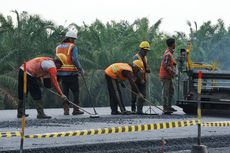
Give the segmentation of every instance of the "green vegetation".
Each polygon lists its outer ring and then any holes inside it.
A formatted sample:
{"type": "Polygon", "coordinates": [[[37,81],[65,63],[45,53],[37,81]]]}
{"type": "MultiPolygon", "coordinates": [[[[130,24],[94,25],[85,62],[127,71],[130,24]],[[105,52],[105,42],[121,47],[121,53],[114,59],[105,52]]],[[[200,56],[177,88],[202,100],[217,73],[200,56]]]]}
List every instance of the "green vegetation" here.
{"type": "MultiPolygon", "coordinates": [[[[82,80],[80,80],[81,98],[81,102],[83,106],[91,106],[93,102],[97,106],[109,106],[108,95],[103,70],[112,63],[117,62],[130,62],[133,56],[138,49],[138,45],[143,40],[148,40],[151,44],[151,50],[148,55],[148,61],[151,69],[150,82],[150,93],[149,99],[158,104],[160,103],[161,87],[158,77],[159,67],[162,55],[166,48],[165,41],[169,36],[159,31],[159,29],[162,19],[150,26],[148,18],[138,19],[132,23],[125,21],[116,22],[110,21],[105,24],[98,20],[90,25],[79,26],[74,23],[66,27],[55,25],[53,22],[42,19],[37,15],[31,15],[26,12],[19,13],[14,11],[15,15],[6,17],[0,13],[0,72],[0,108],[15,108],[17,96],[17,70],[24,61],[39,56],[48,56],[53,57],[56,45],[61,42],[67,30],[73,28],[78,30],[79,37],[76,42],[80,50],[80,60],[86,72],[86,79],[91,92],[94,98],[93,100],[88,99],[87,93],[82,80]],[[13,16],[17,19],[15,24],[13,24],[13,16]]],[[[229,61],[230,51],[230,27],[226,28],[222,20],[218,20],[217,24],[212,24],[210,21],[203,23],[196,31],[192,23],[188,22],[188,28],[190,28],[190,33],[187,37],[183,32],[177,32],[174,36],[177,41],[177,46],[175,56],[177,57],[180,48],[185,48],[188,40],[192,40],[193,44],[192,57],[193,61],[205,62],[209,63],[216,60],[220,61],[219,66],[224,69],[229,69],[230,59],[229,61]]],[[[61,107],[62,105],[58,97],[56,97],[44,90],[43,92],[46,107],[61,107]]],[[[30,97],[26,107],[34,106],[30,97]]],[[[129,97],[125,96],[125,103],[129,106],[129,97]]]]}

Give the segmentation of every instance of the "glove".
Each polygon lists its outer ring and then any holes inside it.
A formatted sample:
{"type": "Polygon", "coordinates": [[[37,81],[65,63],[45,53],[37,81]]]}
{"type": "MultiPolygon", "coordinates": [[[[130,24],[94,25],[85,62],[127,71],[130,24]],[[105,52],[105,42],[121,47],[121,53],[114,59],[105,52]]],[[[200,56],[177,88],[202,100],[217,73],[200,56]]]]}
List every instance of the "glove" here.
{"type": "Polygon", "coordinates": [[[61,97],[64,101],[68,101],[68,98],[63,94],[61,97]]]}

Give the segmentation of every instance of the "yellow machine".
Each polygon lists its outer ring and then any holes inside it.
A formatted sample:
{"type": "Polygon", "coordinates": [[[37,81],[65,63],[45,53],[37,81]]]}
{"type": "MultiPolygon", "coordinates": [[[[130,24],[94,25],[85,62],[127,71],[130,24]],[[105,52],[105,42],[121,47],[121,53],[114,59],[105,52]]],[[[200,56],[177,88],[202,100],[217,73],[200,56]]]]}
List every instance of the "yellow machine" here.
{"type": "Polygon", "coordinates": [[[182,108],[185,113],[190,114],[196,114],[197,109],[198,97],[197,91],[198,85],[198,75],[199,71],[202,71],[202,85],[201,102],[202,112],[208,113],[214,113],[212,114],[218,113],[225,114],[226,112],[230,112],[230,71],[219,70],[217,66],[217,61],[212,64],[198,63],[193,63],[190,56],[193,43],[189,42],[187,48],[180,50],[180,55],[179,59],[178,68],[177,96],[177,101],[176,105],[182,108]]]}
{"type": "Polygon", "coordinates": [[[190,42],[188,42],[188,45],[186,50],[187,56],[187,66],[188,70],[199,69],[204,69],[208,70],[213,71],[217,70],[218,68],[217,69],[218,62],[215,62],[212,64],[196,63],[193,63],[190,56],[191,51],[192,47],[192,43],[190,42]]]}

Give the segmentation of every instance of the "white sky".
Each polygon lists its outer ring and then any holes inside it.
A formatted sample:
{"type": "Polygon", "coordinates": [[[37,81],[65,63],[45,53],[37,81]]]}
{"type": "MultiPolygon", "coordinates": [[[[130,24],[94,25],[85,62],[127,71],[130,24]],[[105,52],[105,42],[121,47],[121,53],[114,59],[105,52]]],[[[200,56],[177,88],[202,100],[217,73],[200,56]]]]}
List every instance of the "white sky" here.
{"type": "Polygon", "coordinates": [[[151,24],[155,23],[158,19],[163,18],[163,22],[161,26],[161,30],[172,34],[176,31],[188,32],[189,29],[186,23],[187,20],[193,21],[197,21],[199,27],[203,22],[210,20],[215,23],[220,18],[224,20],[226,24],[226,27],[230,25],[230,0],[65,0],[1,0],[0,13],[3,13],[5,15],[14,15],[10,11],[15,9],[19,11],[26,11],[31,14],[38,14],[45,19],[54,21],[55,23],[67,26],[69,24],[73,22],[81,26],[83,21],[88,24],[93,22],[98,19],[105,23],[112,20],[118,21],[123,20],[128,20],[131,24],[136,18],[147,17],[151,24]]]}

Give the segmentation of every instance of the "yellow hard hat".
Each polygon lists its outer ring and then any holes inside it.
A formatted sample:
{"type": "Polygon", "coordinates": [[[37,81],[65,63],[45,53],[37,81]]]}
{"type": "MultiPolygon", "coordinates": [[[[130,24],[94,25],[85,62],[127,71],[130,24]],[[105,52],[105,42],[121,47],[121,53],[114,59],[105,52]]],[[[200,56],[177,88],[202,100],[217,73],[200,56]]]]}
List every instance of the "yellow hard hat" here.
{"type": "Polygon", "coordinates": [[[150,45],[148,41],[142,41],[139,46],[139,48],[147,50],[150,50],[150,45]]]}
{"type": "Polygon", "coordinates": [[[133,63],[135,65],[140,69],[143,70],[144,69],[144,65],[142,61],[140,60],[134,60],[133,63]]]}
{"type": "Polygon", "coordinates": [[[67,58],[66,55],[62,54],[63,53],[60,53],[56,54],[56,55],[62,63],[63,64],[67,62],[67,58]]]}

